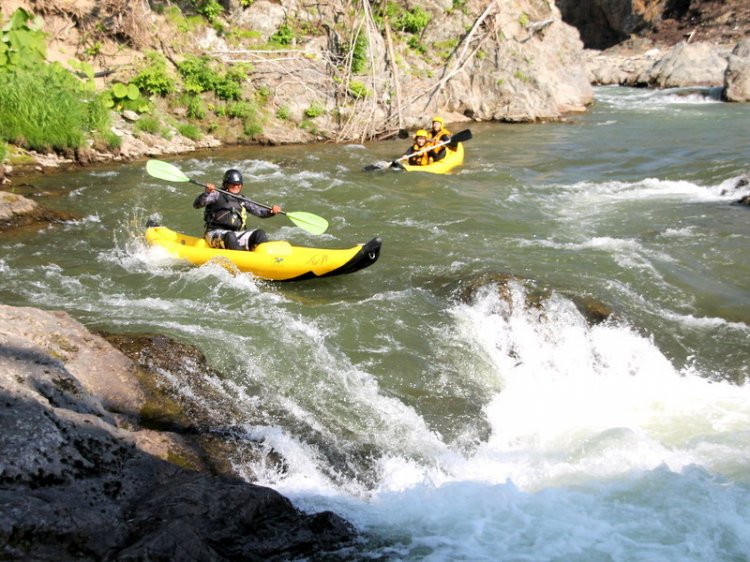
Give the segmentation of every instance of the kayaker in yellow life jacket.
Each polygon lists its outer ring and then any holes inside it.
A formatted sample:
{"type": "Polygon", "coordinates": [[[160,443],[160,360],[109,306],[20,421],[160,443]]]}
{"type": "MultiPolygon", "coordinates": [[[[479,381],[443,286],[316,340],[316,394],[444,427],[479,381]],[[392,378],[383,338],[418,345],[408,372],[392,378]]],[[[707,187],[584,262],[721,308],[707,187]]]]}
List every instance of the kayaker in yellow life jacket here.
{"type": "MultiPolygon", "coordinates": [[[[432,120],[432,127],[430,133],[430,143],[434,145],[445,141],[450,140],[451,134],[444,126],[444,119],[436,115],[432,120]]],[[[446,144],[430,151],[430,155],[433,161],[438,161],[444,158],[446,154],[446,144]]]]}
{"type": "Polygon", "coordinates": [[[281,211],[281,207],[274,205],[269,209],[255,204],[247,200],[231,196],[239,194],[243,186],[243,180],[241,172],[236,169],[228,169],[224,175],[222,185],[224,191],[217,191],[215,185],[210,183],[206,184],[205,191],[196,198],[193,203],[194,208],[204,208],[205,233],[204,237],[210,247],[234,250],[247,250],[252,251],[258,244],[269,241],[267,234],[261,229],[246,229],[246,222],[247,212],[262,219],[273,216],[281,211]]]}
{"type": "Polygon", "coordinates": [[[421,151],[421,153],[408,157],[408,164],[415,166],[422,166],[430,164],[432,161],[430,154],[431,150],[424,150],[430,148],[427,142],[428,136],[427,130],[419,129],[414,136],[414,144],[406,151],[405,156],[411,155],[421,151]]]}

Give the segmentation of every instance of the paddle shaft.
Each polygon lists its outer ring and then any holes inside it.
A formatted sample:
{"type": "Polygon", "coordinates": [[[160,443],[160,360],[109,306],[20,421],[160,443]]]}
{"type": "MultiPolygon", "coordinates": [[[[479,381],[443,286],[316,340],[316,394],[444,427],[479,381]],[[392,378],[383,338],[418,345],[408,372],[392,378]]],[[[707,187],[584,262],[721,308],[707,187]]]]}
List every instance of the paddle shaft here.
{"type": "Polygon", "coordinates": [[[443,141],[435,145],[428,146],[424,148],[418,150],[412,153],[404,155],[393,161],[395,162],[399,162],[406,159],[420,155],[445,145],[450,144],[451,140],[446,140],[448,141],[443,141]]]}
{"type": "Polygon", "coordinates": [[[410,154],[406,154],[393,161],[395,162],[399,162],[406,159],[423,154],[434,149],[453,143],[461,142],[464,140],[469,140],[471,137],[471,131],[468,129],[453,135],[447,140],[418,150],[410,154]]]}
{"type": "MultiPolygon", "coordinates": [[[[236,198],[253,204],[271,211],[273,207],[271,206],[253,201],[248,198],[241,195],[232,193],[226,190],[215,187],[214,188],[216,191],[232,196],[236,198]]],[[[192,179],[189,179],[189,182],[202,187],[207,188],[206,184],[201,183],[192,179]]],[[[287,215],[287,213],[280,210],[278,214],[287,215]]]]}

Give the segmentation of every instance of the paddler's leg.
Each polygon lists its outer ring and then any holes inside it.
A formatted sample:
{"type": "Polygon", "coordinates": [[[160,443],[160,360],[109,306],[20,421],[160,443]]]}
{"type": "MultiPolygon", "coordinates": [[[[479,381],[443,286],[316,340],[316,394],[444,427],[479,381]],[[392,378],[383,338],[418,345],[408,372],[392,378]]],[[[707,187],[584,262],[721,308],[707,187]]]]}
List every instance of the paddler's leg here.
{"type": "Polygon", "coordinates": [[[255,230],[243,232],[238,238],[238,240],[243,249],[246,249],[250,251],[254,250],[257,245],[269,241],[269,238],[263,229],[256,229],[255,230]]]}

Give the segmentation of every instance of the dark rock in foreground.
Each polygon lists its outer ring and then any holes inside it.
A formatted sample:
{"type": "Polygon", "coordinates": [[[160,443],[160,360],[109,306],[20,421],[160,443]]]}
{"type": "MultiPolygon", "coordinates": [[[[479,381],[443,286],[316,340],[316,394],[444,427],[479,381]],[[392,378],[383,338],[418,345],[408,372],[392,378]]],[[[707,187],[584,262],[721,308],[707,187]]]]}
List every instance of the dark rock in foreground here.
{"type": "Polygon", "coordinates": [[[354,528],[332,512],[309,515],[298,511],[287,499],[270,489],[252,485],[238,478],[192,471],[163,460],[180,450],[179,437],[141,428],[138,421],[145,397],[135,377],[135,365],[100,337],[92,334],[66,314],[0,305],[0,514],[0,560],[287,560],[337,548],[354,537],[354,528]]]}

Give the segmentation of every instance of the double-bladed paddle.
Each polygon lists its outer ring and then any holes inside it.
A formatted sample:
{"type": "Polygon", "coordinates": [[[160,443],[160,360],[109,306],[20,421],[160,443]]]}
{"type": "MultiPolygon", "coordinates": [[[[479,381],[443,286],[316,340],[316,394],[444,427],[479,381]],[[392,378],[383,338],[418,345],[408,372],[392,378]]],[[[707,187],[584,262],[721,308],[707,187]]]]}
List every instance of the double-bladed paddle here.
{"type": "MultiPolygon", "coordinates": [[[[180,169],[173,165],[163,161],[151,159],[147,161],[146,168],[147,172],[152,176],[162,180],[176,182],[188,182],[205,188],[206,185],[196,181],[185,175],[180,169]]],[[[279,212],[287,217],[297,226],[311,233],[316,235],[324,233],[328,227],[328,222],[322,217],[306,212],[287,212],[281,211],[279,212]]],[[[272,209],[271,206],[255,202],[241,195],[232,193],[222,189],[216,188],[217,191],[227,194],[238,199],[246,201],[267,209],[272,209]]]]}
{"type": "Polygon", "coordinates": [[[453,135],[448,139],[439,143],[421,149],[410,154],[406,154],[390,162],[386,161],[379,162],[367,166],[362,170],[367,171],[378,170],[387,167],[403,168],[401,167],[400,162],[414,156],[417,156],[445,145],[455,145],[460,142],[464,142],[470,140],[473,136],[470,129],[466,129],[453,135]]]}

